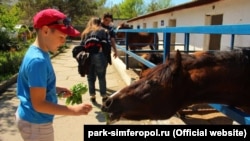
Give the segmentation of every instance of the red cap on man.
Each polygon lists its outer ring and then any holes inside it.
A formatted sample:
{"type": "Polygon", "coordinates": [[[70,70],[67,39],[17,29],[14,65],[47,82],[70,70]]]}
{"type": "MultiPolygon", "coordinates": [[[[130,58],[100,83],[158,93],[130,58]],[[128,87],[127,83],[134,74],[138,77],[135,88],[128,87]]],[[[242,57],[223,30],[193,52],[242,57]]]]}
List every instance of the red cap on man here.
{"type": "Polygon", "coordinates": [[[38,29],[44,26],[49,26],[54,28],[70,36],[79,36],[80,34],[80,32],[73,28],[70,24],[70,19],[68,19],[66,15],[59,11],[55,9],[49,9],[51,8],[47,9],[46,9],[39,12],[33,17],[33,25],[35,29],[38,29]]]}

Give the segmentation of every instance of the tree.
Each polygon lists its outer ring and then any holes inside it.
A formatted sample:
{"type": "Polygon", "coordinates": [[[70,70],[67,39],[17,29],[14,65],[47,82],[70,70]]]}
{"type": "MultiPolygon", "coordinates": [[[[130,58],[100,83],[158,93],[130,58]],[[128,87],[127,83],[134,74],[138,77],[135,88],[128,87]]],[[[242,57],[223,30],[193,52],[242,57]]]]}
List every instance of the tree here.
{"type": "Polygon", "coordinates": [[[143,0],[124,0],[124,2],[118,5],[119,8],[117,9],[120,9],[120,16],[118,17],[126,19],[127,18],[131,18],[136,17],[142,14],[143,14],[143,8],[144,4],[143,0]]]}
{"type": "Polygon", "coordinates": [[[19,15],[20,9],[18,9],[18,8],[14,6],[15,7],[11,7],[6,5],[0,5],[0,27],[3,27],[7,29],[8,30],[12,30],[14,27],[18,22],[20,18],[19,15]]]}
{"type": "Polygon", "coordinates": [[[115,4],[112,8],[111,6],[111,13],[113,13],[113,17],[116,19],[121,19],[122,18],[122,14],[120,10],[119,5],[115,4]]]}
{"type": "Polygon", "coordinates": [[[17,6],[21,9],[23,9],[23,13],[22,18],[26,20],[23,21],[27,24],[32,25],[32,17],[39,11],[46,8],[55,8],[61,11],[67,15],[73,22],[73,24],[84,24],[88,20],[90,16],[95,15],[96,9],[98,9],[98,2],[103,1],[101,0],[95,0],[91,1],[87,0],[19,0],[19,3],[18,1],[17,6]]]}
{"type": "Polygon", "coordinates": [[[114,18],[117,18],[122,19],[120,18],[127,19],[133,18],[151,12],[153,12],[162,9],[167,8],[171,6],[171,0],[151,0],[149,4],[144,3],[144,1],[142,0],[124,0],[122,3],[115,5],[111,7],[111,10],[114,16],[114,18]]]}
{"type": "Polygon", "coordinates": [[[95,10],[95,15],[93,15],[101,18],[102,18],[103,14],[108,12],[112,12],[111,8],[107,7],[105,7],[106,1],[108,0],[95,0],[98,8],[95,10]]]}
{"type": "Polygon", "coordinates": [[[154,1],[156,0],[151,0],[151,1],[147,7],[147,12],[152,12],[166,8],[170,7],[171,5],[171,0],[160,0],[154,1]]]}

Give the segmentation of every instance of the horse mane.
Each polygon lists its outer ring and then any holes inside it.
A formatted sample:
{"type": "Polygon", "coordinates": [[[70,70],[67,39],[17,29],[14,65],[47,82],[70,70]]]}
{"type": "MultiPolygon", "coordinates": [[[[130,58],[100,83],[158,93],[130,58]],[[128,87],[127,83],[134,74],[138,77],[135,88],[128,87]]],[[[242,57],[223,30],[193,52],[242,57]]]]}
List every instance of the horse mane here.
{"type": "Polygon", "coordinates": [[[145,78],[147,81],[147,79],[155,81],[157,81],[161,84],[167,86],[172,86],[174,77],[177,72],[180,68],[181,59],[181,55],[178,49],[174,60],[170,58],[169,57],[166,61],[166,63],[161,64],[147,72],[148,76],[147,74],[145,78]],[[156,73],[157,74],[156,79],[150,79],[151,77],[155,77],[156,73]]]}
{"type": "Polygon", "coordinates": [[[245,65],[248,65],[250,68],[250,50],[235,50],[233,51],[202,51],[191,54],[181,53],[183,54],[177,53],[179,52],[178,50],[174,59],[172,55],[171,57],[166,60],[166,62],[155,67],[150,69],[147,73],[148,74],[144,75],[146,80],[151,80],[152,77],[156,78],[158,82],[164,85],[172,85],[173,81],[177,75],[176,74],[181,71],[182,72],[186,72],[189,70],[194,69],[198,69],[203,67],[224,66],[229,65],[233,67],[245,65]]]}
{"type": "Polygon", "coordinates": [[[227,65],[231,64],[236,65],[245,65],[250,63],[250,51],[248,50],[236,50],[232,51],[205,51],[197,52],[193,54],[189,55],[188,54],[184,55],[183,54],[182,61],[183,59],[182,63],[183,67],[188,70],[191,69],[195,69],[200,68],[206,66],[206,67],[218,65],[227,65]]]}

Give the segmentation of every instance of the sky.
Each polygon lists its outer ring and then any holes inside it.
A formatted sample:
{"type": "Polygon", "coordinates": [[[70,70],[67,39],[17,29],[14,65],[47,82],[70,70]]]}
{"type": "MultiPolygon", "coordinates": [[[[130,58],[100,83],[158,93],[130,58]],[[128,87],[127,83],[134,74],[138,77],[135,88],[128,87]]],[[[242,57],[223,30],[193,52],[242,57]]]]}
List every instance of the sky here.
{"type": "MultiPolygon", "coordinates": [[[[106,5],[107,6],[111,7],[112,6],[116,4],[118,4],[122,2],[124,0],[107,0],[106,5]]],[[[183,4],[184,3],[192,1],[190,0],[172,0],[172,4],[175,5],[183,4]]],[[[143,1],[150,2],[150,0],[149,0],[145,0],[143,1]]]]}

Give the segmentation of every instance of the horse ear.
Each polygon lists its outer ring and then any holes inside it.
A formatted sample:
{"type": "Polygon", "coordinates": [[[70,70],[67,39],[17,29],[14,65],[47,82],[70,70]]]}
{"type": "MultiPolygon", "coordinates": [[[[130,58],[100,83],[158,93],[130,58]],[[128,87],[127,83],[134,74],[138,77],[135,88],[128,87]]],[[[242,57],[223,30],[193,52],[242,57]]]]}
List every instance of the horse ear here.
{"type": "Polygon", "coordinates": [[[181,53],[178,49],[175,57],[175,62],[177,66],[181,66],[182,56],[181,57],[181,53]]]}
{"type": "Polygon", "coordinates": [[[126,26],[126,24],[127,23],[123,22],[119,25],[122,27],[126,26]]]}
{"type": "Polygon", "coordinates": [[[174,61],[174,64],[172,70],[176,72],[178,72],[178,70],[180,70],[182,66],[182,59],[181,52],[178,50],[177,50],[174,61]]]}

